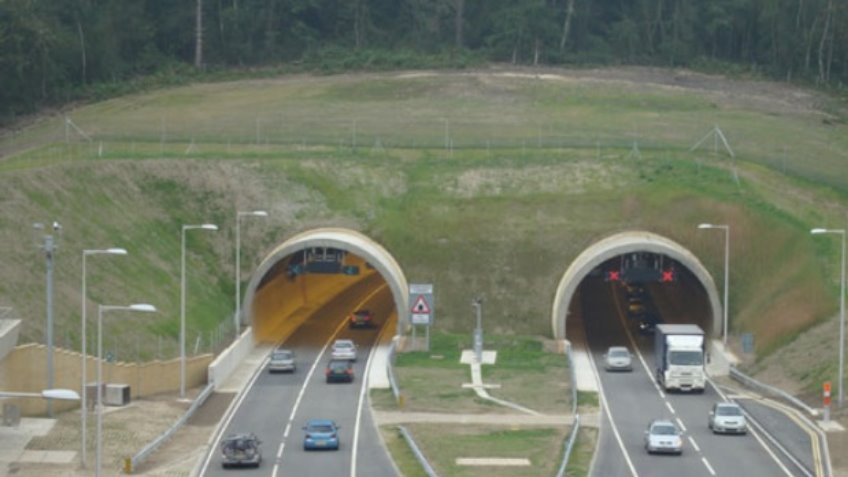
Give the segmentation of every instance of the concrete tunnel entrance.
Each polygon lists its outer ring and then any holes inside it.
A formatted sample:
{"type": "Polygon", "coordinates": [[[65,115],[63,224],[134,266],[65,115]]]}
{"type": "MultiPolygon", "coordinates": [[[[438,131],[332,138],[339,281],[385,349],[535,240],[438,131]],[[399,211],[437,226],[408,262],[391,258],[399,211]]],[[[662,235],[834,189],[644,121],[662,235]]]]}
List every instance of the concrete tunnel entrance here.
{"type": "Polygon", "coordinates": [[[398,318],[397,329],[399,333],[407,328],[407,315],[400,311],[408,309],[408,285],[402,270],[394,258],[380,245],[368,237],[354,230],[338,228],[322,228],[302,232],[281,243],[266,256],[253,274],[245,292],[242,306],[244,324],[253,326],[253,337],[256,342],[275,342],[291,328],[301,324],[297,322],[286,323],[296,310],[306,304],[327,298],[324,294],[378,273],[390,290],[398,318]],[[296,273],[298,265],[294,261],[308,250],[340,255],[342,272],[333,274],[296,273]]]}
{"type": "Polygon", "coordinates": [[[722,328],[722,310],[718,292],[712,277],[697,257],[680,244],[654,233],[643,231],[627,231],[607,237],[591,245],[572,262],[562,277],[556,291],[552,312],[552,328],[555,339],[566,340],[567,321],[572,300],[581,282],[595,270],[619,256],[625,256],[629,254],[648,253],[668,257],[684,267],[684,275],[691,281],[699,284],[705,292],[710,309],[711,322],[703,328],[714,336],[720,336],[722,328]]]}

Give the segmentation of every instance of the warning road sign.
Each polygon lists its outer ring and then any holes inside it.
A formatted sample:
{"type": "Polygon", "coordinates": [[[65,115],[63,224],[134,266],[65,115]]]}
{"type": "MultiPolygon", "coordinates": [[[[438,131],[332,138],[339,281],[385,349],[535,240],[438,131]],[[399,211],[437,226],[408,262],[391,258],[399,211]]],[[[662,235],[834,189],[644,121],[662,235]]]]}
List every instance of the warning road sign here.
{"type": "Polygon", "coordinates": [[[412,313],[421,314],[430,314],[430,308],[424,296],[419,294],[411,310],[412,313]]]}
{"type": "Polygon", "coordinates": [[[410,284],[409,291],[410,315],[410,322],[414,325],[432,325],[433,317],[433,288],[432,284],[410,284]]]}

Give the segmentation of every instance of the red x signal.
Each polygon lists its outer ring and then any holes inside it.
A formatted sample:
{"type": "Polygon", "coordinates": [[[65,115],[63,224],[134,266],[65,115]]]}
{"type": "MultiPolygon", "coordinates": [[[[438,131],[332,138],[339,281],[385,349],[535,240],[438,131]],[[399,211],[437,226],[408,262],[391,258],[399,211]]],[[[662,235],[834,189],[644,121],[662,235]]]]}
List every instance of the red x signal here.
{"type": "Polygon", "coordinates": [[[674,270],[663,270],[662,273],[661,282],[670,282],[674,281],[674,270]]]}
{"type": "Polygon", "coordinates": [[[619,281],[620,279],[620,271],[616,270],[612,271],[608,271],[607,274],[607,278],[606,276],[607,281],[619,281]]]}

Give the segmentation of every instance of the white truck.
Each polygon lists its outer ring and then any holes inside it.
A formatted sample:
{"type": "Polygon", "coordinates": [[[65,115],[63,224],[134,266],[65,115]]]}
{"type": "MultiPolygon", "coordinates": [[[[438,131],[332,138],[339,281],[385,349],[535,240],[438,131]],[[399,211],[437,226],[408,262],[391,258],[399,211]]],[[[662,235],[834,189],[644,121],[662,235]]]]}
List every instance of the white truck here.
{"type": "Polygon", "coordinates": [[[657,324],[655,332],[655,361],[657,382],[666,390],[674,390],[704,392],[706,379],[705,364],[705,349],[706,343],[704,331],[698,326],[693,324],[657,324]]]}

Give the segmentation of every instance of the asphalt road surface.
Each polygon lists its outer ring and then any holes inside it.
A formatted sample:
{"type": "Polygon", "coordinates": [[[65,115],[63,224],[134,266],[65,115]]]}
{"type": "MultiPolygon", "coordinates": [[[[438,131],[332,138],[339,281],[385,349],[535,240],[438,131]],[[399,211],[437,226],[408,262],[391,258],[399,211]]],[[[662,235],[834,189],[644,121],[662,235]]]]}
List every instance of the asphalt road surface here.
{"type": "Polygon", "coordinates": [[[607,404],[593,475],[599,477],[614,476],[723,476],[774,477],[794,474],[774,458],[753,432],[741,436],[731,435],[714,435],[707,427],[708,412],[713,403],[724,399],[709,385],[703,394],[667,394],[655,385],[653,377],[653,336],[641,336],[635,332],[635,323],[629,323],[624,312],[623,295],[617,295],[614,287],[620,286],[595,279],[587,278],[581,287],[581,295],[584,326],[591,355],[599,373],[601,388],[607,404]],[[669,418],[684,429],[684,450],[682,456],[648,455],[644,448],[644,431],[653,418],[669,418]],[[603,371],[603,353],[612,345],[625,345],[634,352],[633,373],[612,373],[603,371]]]}
{"type": "Polygon", "coordinates": [[[390,291],[377,273],[340,294],[319,310],[281,345],[295,351],[297,368],[294,374],[271,374],[264,368],[249,385],[222,434],[254,432],[262,442],[263,461],[259,469],[223,469],[217,442],[205,465],[201,476],[231,476],[249,472],[251,476],[330,476],[397,477],[397,471],[382,443],[366,402],[364,380],[372,346],[394,308],[390,291]],[[358,346],[358,358],[354,366],[355,378],[353,383],[326,383],[324,371],[330,355],[330,346],[336,338],[351,338],[358,346]],[[309,418],[333,419],[339,425],[340,450],[304,451],[303,446],[304,433],[302,428],[309,418]],[[349,329],[345,317],[359,307],[372,310],[377,327],[369,329],[349,329]]]}

